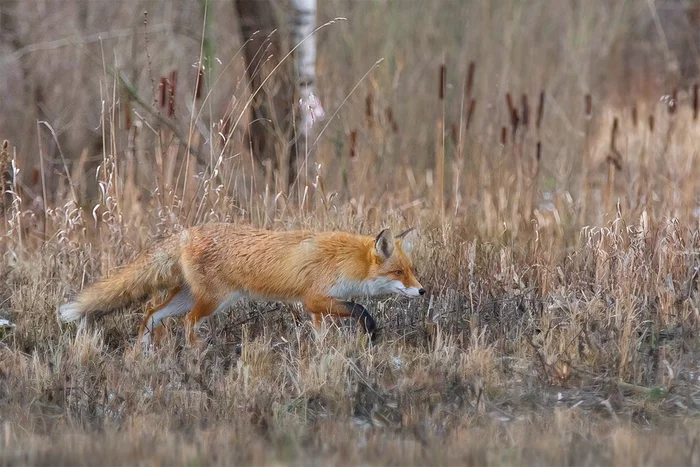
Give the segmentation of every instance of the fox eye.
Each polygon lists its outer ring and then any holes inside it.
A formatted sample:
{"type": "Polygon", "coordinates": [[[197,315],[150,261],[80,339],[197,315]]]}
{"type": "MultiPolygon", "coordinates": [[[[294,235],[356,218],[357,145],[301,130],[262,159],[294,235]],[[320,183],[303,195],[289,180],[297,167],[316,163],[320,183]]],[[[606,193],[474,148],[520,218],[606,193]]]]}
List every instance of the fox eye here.
{"type": "Polygon", "coordinates": [[[399,276],[403,275],[404,273],[404,271],[402,270],[396,270],[394,273],[399,276]]]}

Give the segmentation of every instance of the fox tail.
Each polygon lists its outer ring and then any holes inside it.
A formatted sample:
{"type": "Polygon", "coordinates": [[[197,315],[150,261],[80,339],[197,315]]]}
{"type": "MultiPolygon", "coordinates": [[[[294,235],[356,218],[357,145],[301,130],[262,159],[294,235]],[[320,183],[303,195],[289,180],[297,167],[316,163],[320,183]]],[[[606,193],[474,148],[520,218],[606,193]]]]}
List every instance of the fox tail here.
{"type": "Polygon", "coordinates": [[[161,242],[140,254],[134,262],[121,268],[113,275],[91,285],[82,291],[73,302],[65,304],[59,307],[58,312],[60,319],[64,322],[75,321],[87,316],[96,317],[108,314],[130,303],[146,297],[157,290],[175,287],[182,284],[183,278],[180,262],[181,250],[176,237],[161,242]]]}

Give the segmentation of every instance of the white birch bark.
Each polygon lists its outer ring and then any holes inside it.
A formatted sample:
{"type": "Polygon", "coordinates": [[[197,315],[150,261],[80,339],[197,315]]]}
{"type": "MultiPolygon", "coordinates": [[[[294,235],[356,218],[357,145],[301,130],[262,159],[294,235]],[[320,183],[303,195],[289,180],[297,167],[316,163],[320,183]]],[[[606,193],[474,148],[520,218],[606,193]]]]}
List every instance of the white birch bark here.
{"type": "Polygon", "coordinates": [[[300,44],[294,55],[294,66],[300,92],[300,120],[297,125],[298,136],[303,139],[307,136],[315,121],[323,119],[325,113],[319,99],[315,94],[316,68],[316,37],[313,33],[316,23],[316,0],[291,0],[292,6],[291,24],[292,36],[292,46],[300,44]]]}

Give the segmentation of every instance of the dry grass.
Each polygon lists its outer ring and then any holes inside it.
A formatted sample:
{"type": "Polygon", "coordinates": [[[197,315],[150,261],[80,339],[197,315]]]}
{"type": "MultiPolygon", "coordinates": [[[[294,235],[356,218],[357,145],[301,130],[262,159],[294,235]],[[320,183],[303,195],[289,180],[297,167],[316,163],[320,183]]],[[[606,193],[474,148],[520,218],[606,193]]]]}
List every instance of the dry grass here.
{"type": "MultiPolygon", "coordinates": [[[[647,1],[627,2],[617,10],[600,1],[580,9],[577,2],[468,2],[322,2],[321,18],[348,17],[321,30],[319,61],[321,96],[332,119],[318,124],[318,168],[310,168],[289,193],[281,193],[270,174],[259,173],[245,145],[245,107],[248,97],[234,33],[219,26],[212,32],[223,66],[213,68],[205,89],[210,97],[193,100],[200,43],[180,43],[182,31],[202,25],[193,8],[150,7],[148,58],[141,33],[107,42],[32,52],[27,67],[42,93],[45,124],[36,125],[36,114],[4,89],[0,131],[12,144],[0,159],[0,178],[12,195],[4,198],[0,315],[17,326],[0,329],[0,464],[93,465],[98,458],[113,464],[548,464],[694,464],[700,462],[698,411],[700,407],[700,292],[697,287],[700,264],[698,145],[700,139],[692,85],[663,70],[652,70],[662,89],[632,85],[633,78],[604,63],[619,63],[626,39],[635,38],[640,17],[651,20],[647,1]],[[299,308],[269,303],[244,304],[213,320],[203,332],[209,343],[202,353],[183,348],[182,328],[172,325],[163,349],[151,357],[134,352],[137,328],[147,304],[137,304],[87,330],[59,324],[54,311],[84,285],[132,258],[151,238],[193,224],[220,220],[250,223],[268,228],[340,229],[369,234],[384,226],[417,226],[422,236],[414,258],[428,298],[411,301],[393,298],[365,302],[381,328],[379,341],[370,345],[351,323],[331,324],[317,333],[299,308]],[[166,120],[151,86],[178,69],[175,118],[166,120]],[[86,122],[104,134],[96,147],[84,137],[68,137],[86,122]],[[114,76],[114,66],[134,83],[132,101],[114,76]],[[75,56],[84,57],[69,78],[55,77],[75,56]],[[68,123],[50,109],[85,121],[68,123]],[[78,91],[68,85],[91,75],[78,91]]],[[[78,27],[83,38],[102,30],[107,15],[89,15],[36,0],[46,25],[78,27]]],[[[114,28],[143,27],[140,8],[111,11],[114,28]]],[[[19,15],[18,29],[46,48],[50,37],[32,37],[35,17],[19,15]]],[[[229,3],[213,2],[222,21],[231,13],[229,3]]],[[[2,61],[0,73],[7,75],[15,62],[2,61]]]]}

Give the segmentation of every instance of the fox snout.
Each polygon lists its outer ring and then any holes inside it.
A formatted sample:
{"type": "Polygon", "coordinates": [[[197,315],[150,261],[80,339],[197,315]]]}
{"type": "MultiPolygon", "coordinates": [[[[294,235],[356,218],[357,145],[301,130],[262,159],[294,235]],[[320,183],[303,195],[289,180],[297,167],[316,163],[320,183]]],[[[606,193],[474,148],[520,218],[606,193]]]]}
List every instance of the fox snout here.
{"type": "Polygon", "coordinates": [[[404,294],[409,297],[415,297],[424,295],[426,292],[425,288],[419,287],[421,288],[413,287],[407,287],[400,291],[404,294]]]}
{"type": "Polygon", "coordinates": [[[400,291],[403,295],[410,297],[416,297],[424,295],[426,291],[418,281],[411,275],[406,282],[403,282],[400,291]]]}
{"type": "Polygon", "coordinates": [[[420,296],[425,295],[426,291],[411,271],[408,276],[408,285],[407,289],[411,290],[411,296],[420,296]]]}

